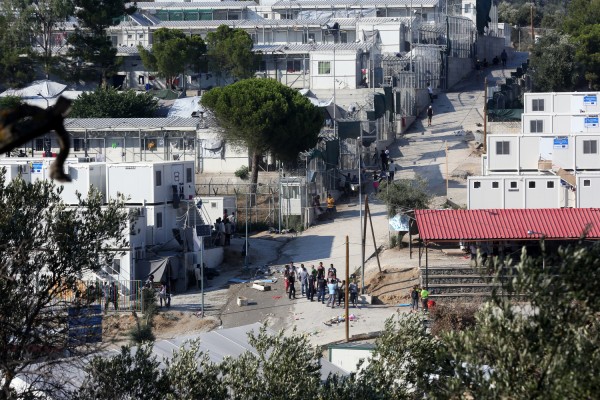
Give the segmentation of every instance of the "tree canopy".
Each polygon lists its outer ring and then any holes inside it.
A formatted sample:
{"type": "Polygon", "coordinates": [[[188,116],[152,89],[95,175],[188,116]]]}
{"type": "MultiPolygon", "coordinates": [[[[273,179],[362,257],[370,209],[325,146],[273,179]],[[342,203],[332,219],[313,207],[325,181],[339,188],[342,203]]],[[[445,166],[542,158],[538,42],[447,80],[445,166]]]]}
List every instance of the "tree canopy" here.
{"type": "Polygon", "coordinates": [[[73,102],[73,106],[69,116],[73,118],[148,118],[153,117],[158,107],[158,100],[151,95],[153,94],[146,92],[142,93],[132,90],[128,90],[121,92],[114,88],[99,88],[95,91],[81,94],[78,99],[73,102]]]}
{"type": "Polygon", "coordinates": [[[237,28],[231,28],[226,25],[220,25],[215,32],[208,32],[206,39],[208,49],[209,67],[219,77],[230,77],[234,79],[244,79],[253,77],[256,70],[256,55],[252,52],[253,46],[253,40],[245,30],[237,28]]]}
{"type": "Polygon", "coordinates": [[[68,38],[69,47],[68,56],[75,61],[72,78],[76,79],[90,77],[106,85],[106,81],[117,69],[119,62],[116,56],[117,50],[112,45],[106,34],[107,28],[113,25],[115,21],[127,14],[131,14],[137,9],[126,0],[72,0],[75,7],[75,15],[79,22],[74,31],[68,38]]]}
{"type": "MultiPolygon", "coordinates": [[[[114,255],[114,248],[124,248],[126,244],[121,237],[128,223],[127,215],[123,210],[122,200],[111,201],[105,206],[99,193],[91,191],[87,199],[81,199],[78,206],[66,207],[61,201],[58,189],[50,181],[38,180],[33,185],[18,178],[6,183],[4,171],[0,175],[0,294],[0,378],[0,398],[13,398],[10,385],[18,374],[26,373],[30,381],[45,381],[45,377],[57,362],[69,362],[77,360],[90,349],[85,346],[77,346],[68,339],[68,325],[66,308],[79,306],[74,295],[80,287],[79,282],[84,271],[96,271],[111,262],[114,255]],[[72,356],[66,360],[55,356],[69,350],[72,356]]],[[[51,387],[52,395],[59,397],[61,387],[51,387]]]]}
{"type": "Polygon", "coordinates": [[[24,34],[26,27],[25,21],[16,10],[16,4],[12,1],[5,1],[0,3],[0,83],[10,87],[20,87],[31,81],[35,74],[32,49],[28,35],[24,34]]]}
{"type": "Polygon", "coordinates": [[[549,32],[548,34],[540,38],[533,48],[530,61],[534,87],[536,91],[545,92],[556,92],[573,90],[579,78],[578,67],[575,59],[576,55],[576,49],[567,36],[556,32],[549,32]]]}
{"type": "Polygon", "coordinates": [[[204,94],[201,99],[201,104],[213,113],[222,128],[222,137],[234,143],[240,143],[247,147],[253,155],[252,183],[257,184],[258,170],[257,165],[261,155],[269,152],[282,161],[296,160],[299,152],[314,147],[317,142],[318,134],[323,124],[323,116],[320,110],[298,92],[274,80],[253,78],[240,81],[228,86],[215,88],[204,94]]]}
{"type": "Polygon", "coordinates": [[[192,68],[196,70],[206,52],[206,45],[200,36],[188,36],[180,30],[175,30],[164,28],[159,28],[153,35],[153,46],[151,51],[146,50],[141,46],[138,47],[142,61],[145,67],[152,71],[157,71],[161,77],[165,77],[171,79],[179,74],[184,73],[187,68],[192,68]]]}
{"type": "Polygon", "coordinates": [[[387,206],[389,215],[392,217],[403,210],[411,210],[428,208],[428,204],[431,197],[428,190],[426,181],[420,178],[415,179],[403,179],[395,180],[391,183],[383,182],[377,197],[384,201],[387,206]]]}

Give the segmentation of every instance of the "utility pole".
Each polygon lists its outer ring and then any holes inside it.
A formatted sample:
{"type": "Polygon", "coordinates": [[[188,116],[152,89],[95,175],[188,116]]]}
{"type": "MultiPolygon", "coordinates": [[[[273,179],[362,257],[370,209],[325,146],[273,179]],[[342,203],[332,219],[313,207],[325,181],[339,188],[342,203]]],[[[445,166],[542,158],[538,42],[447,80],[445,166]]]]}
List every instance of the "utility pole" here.
{"type": "Polygon", "coordinates": [[[488,101],[487,96],[487,78],[488,77],[484,78],[484,106],[483,111],[484,109],[483,122],[483,150],[486,155],[487,153],[487,105],[488,101]]]}
{"type": "Polygon", "coordinates": [[[535,39],[534,24],[534,4],[532,1],[531,6],[530,13],[531,31],[532,43],[532,47],[535,43],[535,39]]]}
{"type": "Polygon", "coordinates": [[[365,253],[366,237],[367,217],[367,213],[366,211],[368,207],[368,195],[365,196],[365,208],[364,219],[362,229],[361,235],[362,234],[361,240],[362,238],[361,249],[361,271],[362,279],[361,290],[361,294],[365,294],[365,253]]]}
{"type": "Polygon", "coordinates": [[[345,289],[344,287],[345,293],[345,330],[346,342],[349,342],[349,238],[347,234],[346,239],[346,274],[345,289]]]}

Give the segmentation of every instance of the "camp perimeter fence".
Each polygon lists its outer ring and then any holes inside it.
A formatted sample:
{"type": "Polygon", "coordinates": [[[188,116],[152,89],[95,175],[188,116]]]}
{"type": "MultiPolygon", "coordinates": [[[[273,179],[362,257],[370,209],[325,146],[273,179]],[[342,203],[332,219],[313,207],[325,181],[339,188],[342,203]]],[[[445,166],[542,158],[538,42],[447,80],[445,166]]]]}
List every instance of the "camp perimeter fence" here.
{"type": "Polygon", "coordinates": [[[62,293],[59,300],[66,304],[79,305],[99,305],[103,312],[130,312],[134,311],[143,313],[147,306],[144,302],[142,293],[143,283],[141,280],[85,280],[79,281],[75,290],[66,291],[62,293]]]}

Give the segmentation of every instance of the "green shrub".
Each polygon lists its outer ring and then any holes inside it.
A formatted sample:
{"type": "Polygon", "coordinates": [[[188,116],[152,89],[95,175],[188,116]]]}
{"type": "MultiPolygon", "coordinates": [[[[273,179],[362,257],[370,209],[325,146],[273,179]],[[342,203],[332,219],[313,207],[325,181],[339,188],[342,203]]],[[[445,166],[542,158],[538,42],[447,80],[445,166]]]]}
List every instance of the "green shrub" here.
{"type": "Polygon", "coordinates": [[[247,180],[249,177],[249,170],[248,166],[241,166],[239,169],[234,172],[234,175],[239,178],[243,180],[247,180]]]}

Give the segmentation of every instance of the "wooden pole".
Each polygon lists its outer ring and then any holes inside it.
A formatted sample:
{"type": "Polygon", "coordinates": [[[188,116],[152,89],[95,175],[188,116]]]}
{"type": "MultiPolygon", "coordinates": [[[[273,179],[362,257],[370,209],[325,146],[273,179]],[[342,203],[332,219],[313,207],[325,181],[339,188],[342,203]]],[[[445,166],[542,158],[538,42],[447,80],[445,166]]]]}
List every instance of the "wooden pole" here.
{"type": "Polygon", "coordinates": [[[362,277],[361,292],[363,294],[365,294],[365,275],[364,258],[366,243],[366,238],[367,216],[367,212],[366,212],[368,205],[368,195],[366,195],[365,198],[365,209],[363,225],[362,239],[361,250],[362,257],[361,264],[361,269],[362,269],[361,273],[362,277]]]}
{"type": "Polygon", "coordinates": [[[488,77],[484,78],[484,105],[483,112],[484,110],[483,120],[484,118],[483,125],[483,150],[486,155],[487,153],[487,78],[488,77]]]}
{"type": "Polygon", "coordinates": [[[446,197],[448,198],[449,193],[448,188],[449,190],[449,168],[448,163],[449,165],[448,154],[448,144],[446,140],[445,144],[445,148],[446,164],[446,197]]]}
{"type": "Polygon", "coordinates": [[[376,241],[374,233],[374,228],[372,223],[372,219],[369,206],[368,207],[368,203],[366,209],[366,214],[368,214],[371,228],[373,243],[378,265],[379,272],[382,272],[378,251],[376,244],[376,241]]]}
{"type": "Polygon", "coordinates": [[[535,46],[535,42],[534,23],[534,6],[532,2],[531,7],[530,17],[531,27],[532,48],[534,44],[535,46]]]}
{"type": "Polygon", "coordinates": [[[344,287],[345,293],[345,330],[346,342],[349,342],[349,284],[349,239],[346,235],[346,274],[345,289],[344,287]]]}

